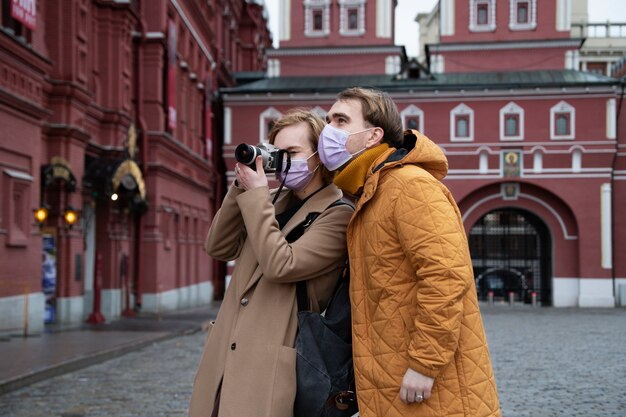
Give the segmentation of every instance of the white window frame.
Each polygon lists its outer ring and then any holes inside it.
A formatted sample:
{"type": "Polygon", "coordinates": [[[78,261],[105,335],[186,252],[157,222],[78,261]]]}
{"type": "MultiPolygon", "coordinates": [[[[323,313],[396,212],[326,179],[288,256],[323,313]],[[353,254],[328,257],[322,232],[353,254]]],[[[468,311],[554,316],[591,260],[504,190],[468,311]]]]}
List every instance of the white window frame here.
{"type": "Polygon", "coordinates": [[[276,120],[282,117],[282,113],[273,107],[270,107],[260,114],[260,122],[259,141],[263,143],[269,143],[269,137],[267,128],[267,124],[269,120],[276,120]]]}
{"type": "Polygon", "coordinates": [[[575,108],[566,102],[562,101],[556,105],[551,108],[550,113],[550,136],[551,140],[575,140],[575,108]],[[556,114],[562,113],[569,113],[569,121],[570,125],[569,134],[565,135],[556,135],[556,114]]]}
{"type": "Polygon", "coordinates": [[[310,37],[324,37],[330,35],[330,0],[304,0],[304,5],[305,9],[304,13],[305,23],[305,36],[310,37]],[[314,25],[313,12],[316,10],[322,10],[322,31],[314,30],[314,25]]]}
{"type": "Polygon", "coordinates": [[[491,32],[495,31],[496,27],[496,0],[470,0],[469,4],[470,8],[469,15],[470,15],[469,30],[472,32],[491,32]],[[478,24],[478,20],[477,7],[480,4],[488,4],[488,22],[486,25],[478,24]]]}
{"type": "Polygon", "coordinates": [[[580,173],[582,170],[582,163],[583,151],[581,148],[577,147],[572,150],[572,172],[575,173],[580,173]]]}
{"type": "Polygon", "coordinates": [[[365,34],[365,8],[366,0],[339,0],[340,12],[340,28],[339,33],[343,36],[359,36],[365,34]],[[348,10],[355,8],[358,10],[358,16],[357,29],[353,30],[349,29],[348,14],[348,10]]]}
{"type": "Polygon", "coordinates": [[[515,103],[511,102],[505,106],[500,109],[500,141],[520,141],[524,139],[524,109],[515,103]],[[513,136],[506,136],[506,115],[510,114],[518,115],[518,124],[519,122],[518,131],[519,135],[513,136]]]}
{"type": "Polygon", "coordinates": [[[406,118],[409,117],[415,116],[419,117],[419,125],[417,130],[421,133],[424,133],[424,114],[423,110],[412,104],[406,108],[401,112],[401,116],[404,130],[408,129],[406,118]]]}
{"type": "Polygon", "coordinates": [[[536,29],[537,25],[537,9],[536,0],[510,0],[510,17],[509,26],[510,30],[516,31],[527,30],[531,30],[536,29]],[[526,2],[529,4],[528,17],[528,23],[518,23],[517,20],[518,3],[522,2],[526,2]]]}
{"type": "Polygon", "coordinates": [[[468,106],[462,103],[451,110],[450,115],[450,142],[474,142],[474,111],[468,106]],[[456,116],[469,116],[469,123],[468,130],[469,128],[468,137],[456,137],[456,116]]]}

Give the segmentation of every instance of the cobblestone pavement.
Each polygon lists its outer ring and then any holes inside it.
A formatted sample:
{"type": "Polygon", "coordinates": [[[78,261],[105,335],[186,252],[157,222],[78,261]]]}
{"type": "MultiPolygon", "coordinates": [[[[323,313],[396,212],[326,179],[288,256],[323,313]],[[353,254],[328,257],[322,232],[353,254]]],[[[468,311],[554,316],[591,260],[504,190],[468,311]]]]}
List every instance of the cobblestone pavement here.
{"type": "MultiPolygon", "coordinates": [[[[595,310],[510,308],[499,306],[488,308],[483,306],[483,315],[498,385],[504,417],[576,417],[626,417],[626,309],[595,310]]],[[[65,417],[172,417],[185,416],[196,366],[199,360],[204,340],[203,332],[155,344],[101,364],[47,380],[0,397],[0,417],[60,416],[65,417]]]]}

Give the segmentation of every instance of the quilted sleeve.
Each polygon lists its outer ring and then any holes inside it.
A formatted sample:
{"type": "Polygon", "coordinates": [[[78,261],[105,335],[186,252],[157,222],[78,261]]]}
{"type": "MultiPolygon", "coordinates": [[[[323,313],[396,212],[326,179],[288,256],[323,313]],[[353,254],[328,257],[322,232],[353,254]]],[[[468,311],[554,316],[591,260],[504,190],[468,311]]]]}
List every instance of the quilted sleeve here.
{"type": "Polygon", "coordinates": [[[242,213],[251,244],[263,273],[263,279],[279,283],[289,283],[310,279],[337,269],[337,265],[344,259],[346,248],[346,228],[352,214],[352,208],[346,205],[342,205],[324,210],[299,239],[291,244],[287,242],[278,225],[274,215],[274,208],[271,204],[267,190],[259,189],[250,190],[238,197],[239,204],[247,209],[242,209],[242,213]]]}
{"type": "Polygon", "coordinates": [[[208,255],[223,261],[229,261],[237,258],[246,237],[246,232],[241,212],[236,200],[237,196],[243,193],[244,190],[232,185],[226,195],[222,205],[214,217],[205,241],[205,249],[208,255]]]}
{"type": "Polygon", "coordinates": [[[416,309],[410,309],[417,312],[414,318],[415,329],[409,347],[410,368],[434,379],[443,367],[451,362],[457,349],[461,326],[463,298],[473,282],[471,263],[466,237],[454,203],[448,197],[436,179],[421,176],[410,180],[395,202],[394,215],[400,243],[414,271],[417,290],[416,309]]]}

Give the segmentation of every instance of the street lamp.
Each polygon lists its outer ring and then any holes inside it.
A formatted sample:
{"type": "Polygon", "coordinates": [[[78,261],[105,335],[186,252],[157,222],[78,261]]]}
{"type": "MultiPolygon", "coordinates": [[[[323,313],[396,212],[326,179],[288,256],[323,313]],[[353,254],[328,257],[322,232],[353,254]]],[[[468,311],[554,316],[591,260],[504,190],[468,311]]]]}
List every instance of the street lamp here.
{"type": "Polygon", "coordinates": [[[40,226],[42,226],[46,220],[48,216],[48,209],[44,206],[42,206],[35,210],[34,215],[35,219],[40,226]]]}
{"type": "Polygon", "coordinates": [[[71,207],[69,207],[65,210],[64,217],[64,218],[68,226],[71,227],[73,226],[78,218],[78,214],[77,214],[76,210],[71,207]]]}

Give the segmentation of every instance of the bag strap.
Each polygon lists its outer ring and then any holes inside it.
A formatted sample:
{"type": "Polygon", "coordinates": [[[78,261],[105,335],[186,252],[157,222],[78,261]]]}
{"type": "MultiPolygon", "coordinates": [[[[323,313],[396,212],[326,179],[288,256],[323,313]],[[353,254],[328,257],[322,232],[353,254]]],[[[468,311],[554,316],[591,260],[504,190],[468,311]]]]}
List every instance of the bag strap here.
{"type": "MultiPolygon", "coordinates": [[[[296,283],[296,294],[298,307],[298,311],[309,311],[309,300],[306,281],[300,281],[296,283]]],[[[291,242],[289,238],[296,230],[299,234],[297,238],[291,241],[296,241],[315,220],[321,213],[313,212],[308,214],[304,221],[293,230],[290,233],[287,240],[291,242]]],[[[343,198],[337,200],[328,206],[326,209],[343,205],[349,205],[354,211],[354,205],[343,198]]],[[[343,275],[341,279],[345,279],[349,277],[349,265],[347,260],[343,275]]]]}

